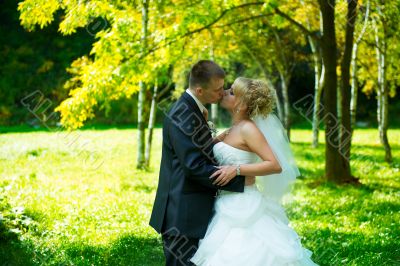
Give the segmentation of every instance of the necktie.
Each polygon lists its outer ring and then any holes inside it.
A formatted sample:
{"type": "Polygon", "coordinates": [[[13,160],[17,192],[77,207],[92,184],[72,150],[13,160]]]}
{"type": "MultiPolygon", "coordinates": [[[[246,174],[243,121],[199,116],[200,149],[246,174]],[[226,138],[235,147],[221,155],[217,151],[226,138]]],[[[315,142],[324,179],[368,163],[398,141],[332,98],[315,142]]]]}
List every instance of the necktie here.
{"type": "Polygon", "coordinates": [[[203,115],[206,121],[208,121],[208,110],[207,109],[203,109],[203,115]]]}

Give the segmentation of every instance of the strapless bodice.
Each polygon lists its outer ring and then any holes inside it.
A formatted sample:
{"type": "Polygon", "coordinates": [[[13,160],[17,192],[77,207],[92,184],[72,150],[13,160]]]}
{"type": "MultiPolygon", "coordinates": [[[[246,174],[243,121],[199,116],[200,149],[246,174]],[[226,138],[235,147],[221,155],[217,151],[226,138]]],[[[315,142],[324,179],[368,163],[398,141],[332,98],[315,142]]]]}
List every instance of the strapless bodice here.
{"type": "Polygon", "coordinates": [[[213,148],[214,156],[220,165],[224,165],[245,164],[253,163],[257,162],[258,158],[257,154],[253,152],[251,152],[239,149],[232,146],[223,142],[219,142],[215,144],[213,148]]]}

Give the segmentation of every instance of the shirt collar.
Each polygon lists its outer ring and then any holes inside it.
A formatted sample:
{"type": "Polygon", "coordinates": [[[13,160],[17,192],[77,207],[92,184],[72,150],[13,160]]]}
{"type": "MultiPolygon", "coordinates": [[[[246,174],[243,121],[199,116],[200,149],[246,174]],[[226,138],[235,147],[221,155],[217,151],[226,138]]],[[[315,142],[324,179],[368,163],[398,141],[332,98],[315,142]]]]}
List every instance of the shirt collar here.
{"type": "Polygon", "coordinates": [[[203,112],[203,110],[206,109],[205,107],[198,99],[190,90],[189,88],[187,89],[186,90],[186,91],[195,101],[201,112],[202,114],[203,112]]]}

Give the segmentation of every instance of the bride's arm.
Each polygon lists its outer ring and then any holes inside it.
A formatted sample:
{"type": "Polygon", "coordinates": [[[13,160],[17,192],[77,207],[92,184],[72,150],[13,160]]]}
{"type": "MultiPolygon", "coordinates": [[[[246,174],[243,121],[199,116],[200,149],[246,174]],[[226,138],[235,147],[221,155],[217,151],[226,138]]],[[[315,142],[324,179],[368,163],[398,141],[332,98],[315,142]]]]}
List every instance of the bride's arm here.
{"type": "Polygon", "coordinates": [[[280,173],[282,170],[267,141],[262,133],[258,128],[253,122],[248,122],[242,126],[241,131],[241,135],[246,145],[248,146],[249,150],[257,154],[263,161],[259,163],[248,164],[244,164],[240,166],[240,171],[242,175],[249,176],[261,176],[271,174],[280,173]]]}

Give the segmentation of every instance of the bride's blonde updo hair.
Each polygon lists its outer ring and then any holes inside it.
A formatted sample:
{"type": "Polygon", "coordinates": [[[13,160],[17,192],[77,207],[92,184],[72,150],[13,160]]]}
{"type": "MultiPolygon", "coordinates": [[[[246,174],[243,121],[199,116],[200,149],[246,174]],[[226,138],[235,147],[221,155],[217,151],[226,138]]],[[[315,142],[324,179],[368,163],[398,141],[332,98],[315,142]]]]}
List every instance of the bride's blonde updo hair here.
{"type": "Polygon", "coordinates": [[[276,103],[275,97],[276,91],[272,88],[265,82],[261,80],[252,79],[240,77],[235,80],[233,90],[234,94],[239,98],[241,103],[244,103],[247,107],[247,113],[250,118],[257,116],[261,116],[265,117],[272,112],[275,107],[276,103]]]}

